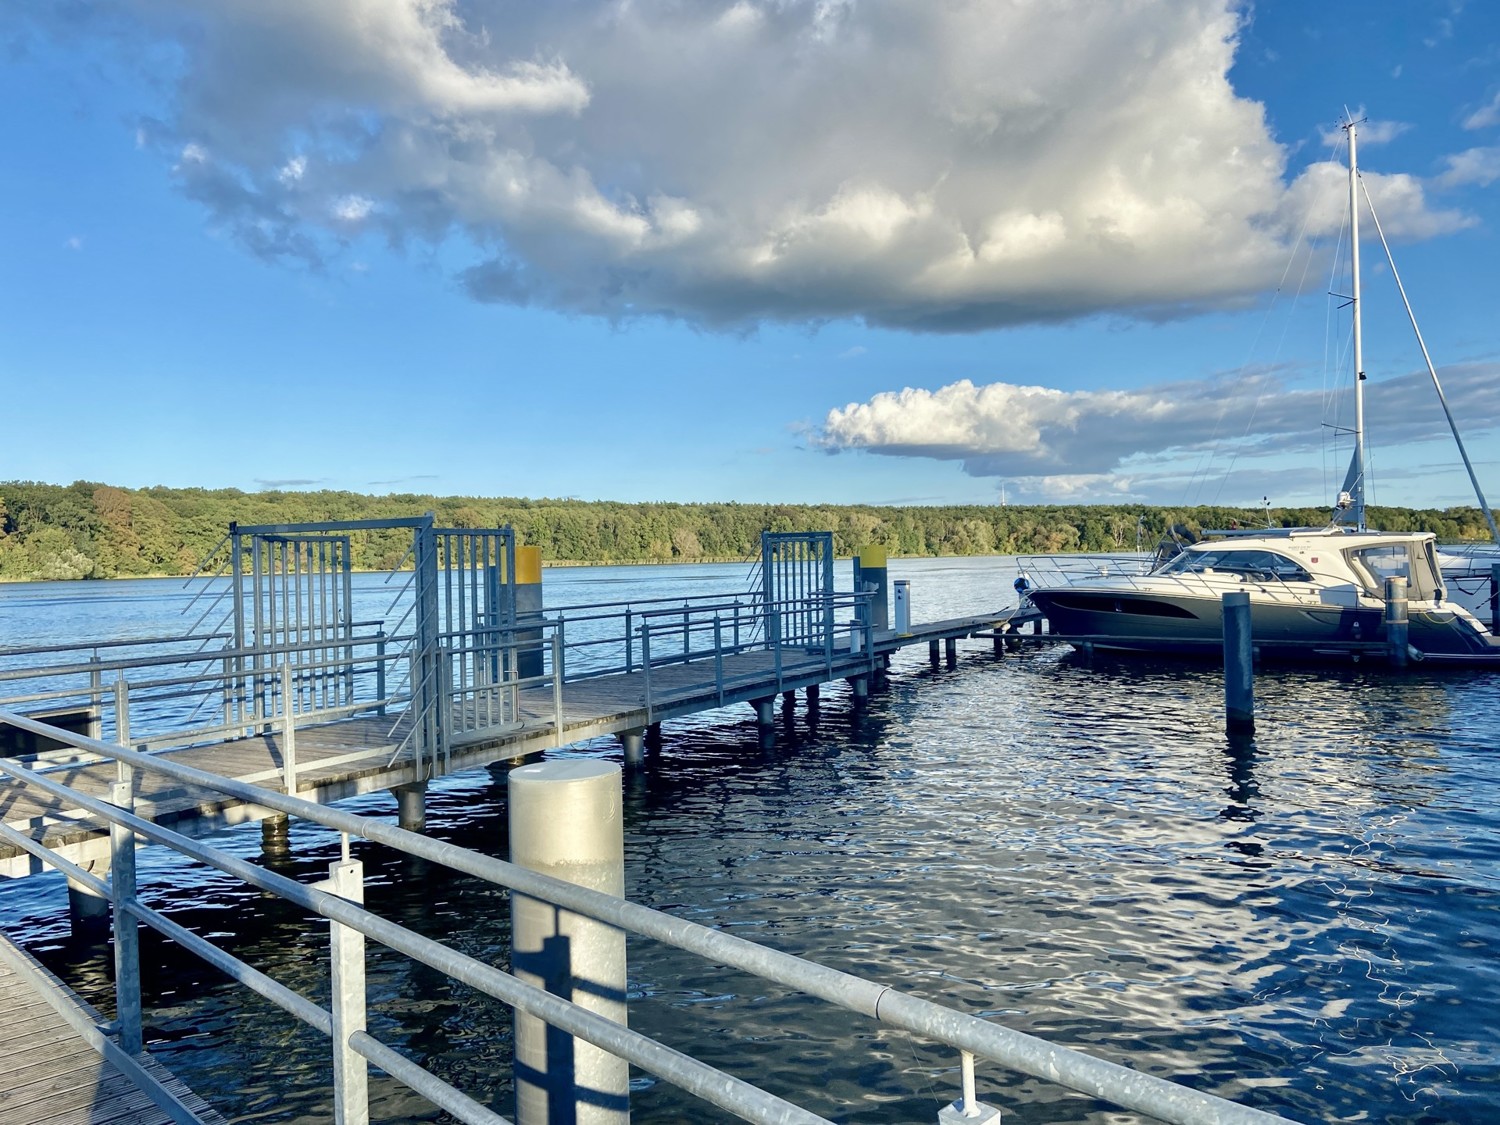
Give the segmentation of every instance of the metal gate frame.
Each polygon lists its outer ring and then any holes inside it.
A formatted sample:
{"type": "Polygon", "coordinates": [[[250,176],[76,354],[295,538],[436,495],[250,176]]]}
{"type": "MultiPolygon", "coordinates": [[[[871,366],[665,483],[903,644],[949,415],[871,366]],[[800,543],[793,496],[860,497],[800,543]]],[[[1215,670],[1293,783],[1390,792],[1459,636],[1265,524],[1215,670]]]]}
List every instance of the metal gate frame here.
{"type": "Polygon", "coordinates": [[[515,538],[512,528],[480,529],[437,528],[433,512],[420,517],[230,527],[234,642],[234,722],[264,725],[277,716],[355,703],[351,532],[412,529],[414,628],[406,655],[410,662],[410,716],[418,776],[431,777],[446,760],[456,698],[459,729],[514,720],[516,667],[515,652],[515,538]],[[291,698],[279,699],[282,665],[290,667],[291,698]]]}
{"type": "Polygon", "coordinates": [[[767,622],[767,646],[788,645],[823,651],[834,635],[834,553],[832,532],[762,532],[762,599],[767,622]]]}

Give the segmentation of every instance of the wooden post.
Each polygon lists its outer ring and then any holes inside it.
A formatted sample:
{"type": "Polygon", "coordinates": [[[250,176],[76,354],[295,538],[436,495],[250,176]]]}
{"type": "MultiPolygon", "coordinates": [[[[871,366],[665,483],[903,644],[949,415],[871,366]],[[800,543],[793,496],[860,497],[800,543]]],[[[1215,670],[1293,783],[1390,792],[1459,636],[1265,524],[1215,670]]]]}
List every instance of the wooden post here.
{"type": "Polygon", "coordinates": [[[1249,733],[1254,731],[1254,712],[1253,651],[1251,625],[1250,599],[1248,592],[1233,592],[1222,595],[1223,636],[1225,677],[1226,730],[1237,733],[1249,733]]]}

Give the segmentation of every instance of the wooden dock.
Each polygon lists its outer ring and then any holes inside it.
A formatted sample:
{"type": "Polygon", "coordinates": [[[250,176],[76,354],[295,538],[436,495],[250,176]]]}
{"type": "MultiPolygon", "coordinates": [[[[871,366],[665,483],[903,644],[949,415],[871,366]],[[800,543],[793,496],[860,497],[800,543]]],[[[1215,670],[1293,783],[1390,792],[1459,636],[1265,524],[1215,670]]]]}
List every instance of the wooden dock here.
{"type": "MultiPolygon", "coordinates": [[[[461,721],[438,771],[412,761],[407,715],[363,716],[294,729],[296,795],[325,804],[381,789],[391,790],[499,761],[523,759],[553,748],[604,736],[640,732],[656,723],[734,704],[759,702],[840,679],[865,679],[891,652],[926,643],[936,659],[937,645],[971,637],[991,637],[1018,622],[1012,611],[915,625],[907,633],[874,633],[873,653],[844,649],[832,652],[791,647],[754,649],[566,682],[562,687],[560,712],[550,689],[521,691],[520,722],[464,730],[461,721]]],[[[24,832],[77,864],[107,864],[110,839],[102,826],[33,787],[0,778],[0,821],[24,832]]],[[[135,777],[137,814],[188,835],[205,835],[224,827],[269,816],[268,811],[138,770],[135,777]]],[[[278,728],[252,737],[159,752],[172,760],[221,776],[285,791],[285,736],[278,728]]],[[[49,766],[49,776],[83,793],[104,798],[117,773],[114,762],[87,761],[49,766]]],[[[44,865],[12,844],[0,843],[0,878],[39,873],[44,865]]]]}
{"type": "MultiPolygon", "coordinates": [[[[81,1023],[97,1028],[101,1022],[99,1014],[26,953],[0,935],[0,1021],[6,1029],[0,1053],[0,1125],[167,1125],[174,1120],[146,1091],[94,1048],[77,1025],[81,1023]]],[[[199,1120],[214,1125],[224,1120],[156,1061],[139,1055],[135,1063],[168,1095],[199,1120]]]]}

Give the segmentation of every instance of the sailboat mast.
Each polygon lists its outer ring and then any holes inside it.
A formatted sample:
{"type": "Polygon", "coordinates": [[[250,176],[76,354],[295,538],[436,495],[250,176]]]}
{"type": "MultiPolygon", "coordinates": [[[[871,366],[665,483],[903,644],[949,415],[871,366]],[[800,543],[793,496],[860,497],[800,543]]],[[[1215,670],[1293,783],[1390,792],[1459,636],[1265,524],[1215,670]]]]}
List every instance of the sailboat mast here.
{"type": "Polygon", "coordinates": [[[1352,514],[1358,531],[1366,531],[1365,498],[1366,467],[1364,436],[1364,387],[1365,375],[1362,350],[1361,288],[1357,155],[1357,123],[1351,119],[1344,126],[1348,136],[1349,164],[1350,231],[1351,244],[1353,357],[1355,370],[1354,459],[1350,470],[1354,480],[1350,490],[1352,514]]]}

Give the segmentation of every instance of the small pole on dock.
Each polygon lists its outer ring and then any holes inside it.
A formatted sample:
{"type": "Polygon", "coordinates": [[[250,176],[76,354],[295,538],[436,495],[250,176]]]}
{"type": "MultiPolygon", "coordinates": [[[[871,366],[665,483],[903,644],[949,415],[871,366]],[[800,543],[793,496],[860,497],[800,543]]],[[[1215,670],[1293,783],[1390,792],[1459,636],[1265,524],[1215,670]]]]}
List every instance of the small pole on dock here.
{"type": "MultiPolygon", "coordinates": [[[[140,1054],[143,1046],[140,948],[138,920],[126,907],[137,898],[135,839],[133,829],[111,822],[111,866],[110,881],[114,919],[114,956],[116,979],[116,1005],[119,1024],[119,1047],[130,1055],[140,1054]]],[[[110,802],[126,812],[134,812],[133,780],[125,779],[111,784],[110,802]]]]}
{"type": "Polygon", "coordinates": [[[1248,592],[1226,592],[1222,597],[1223,635],[1225,678],[1226,729],[1233,733],[1249,733],[1254,731],[1254,680],[1250,601],[1248,592]]]}
{"type": "Polygon", "coordinates": [[[894,612],[895,616],[894,629],[897,634],[908,634],[910,630],[910,580],[896,580],[894,584],[894,612]]]}
{"type": "MultiPolygon", "coordinates": [[[[365,1059],[348,1043],[352,1033],[366,1031],[366,988],[365,937],[360,931],[330,920],[331,1004],[334,1086],[334,1117],[336,1122],[368,1122],[368,1067],[365,1059]]],[[[365,904],[362,861],[345,858],[330,864],[328,891],[358,905],[365,904]]]]}
{"type": "Polygon", "coordinates": [[[1409,624],[1407,578],[1400,576],[1390,576],[1385,579],[1384,588],[1385,612],[1385,630],[1389,661],[1393,667],[1404,668],[1408,666],[1409,624]]]}
{"type": "MultiPolygon", "coordinates": [[[[511,860],[520,866],[618,897],[624,894],[622,771],[616,764],[586,760],[560,760],[522,766],[510,771],[508,789],[511,860]]],[[[626,940],[622,930],[514,892],[512,969],[521,980],[546,989],[621,1025],[626,1024],[626,940]]],[[[623,1060],[547,1025],[542,1019],[517,1011],[515,1018],[515,1078],[518,1125],[541,1125],[564,1120],[581,1125],[624,1125],[628,1120],[629,1065],[623,1060]]]]}

